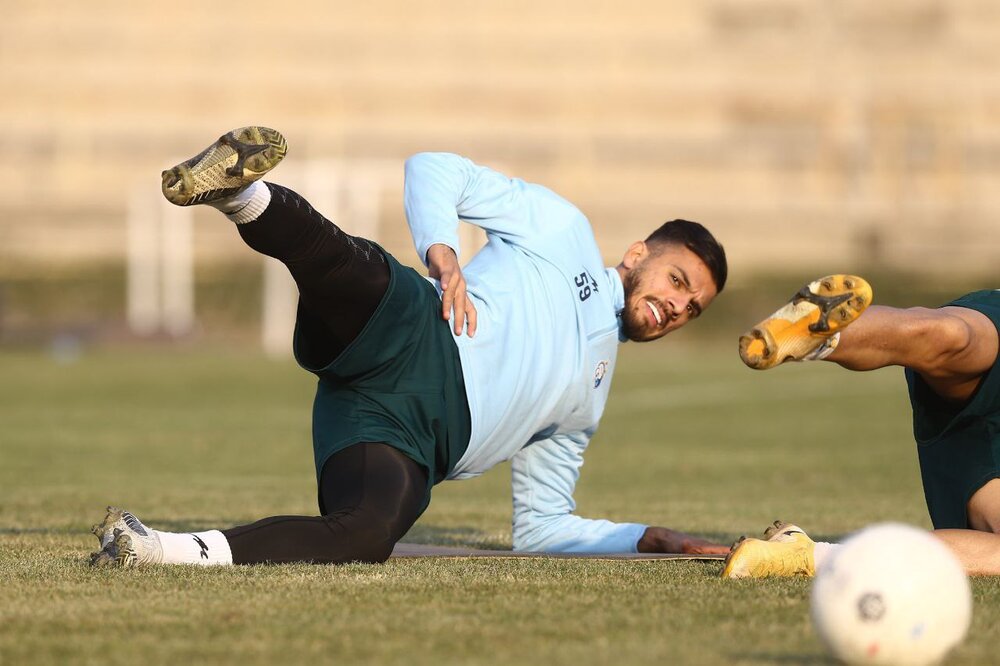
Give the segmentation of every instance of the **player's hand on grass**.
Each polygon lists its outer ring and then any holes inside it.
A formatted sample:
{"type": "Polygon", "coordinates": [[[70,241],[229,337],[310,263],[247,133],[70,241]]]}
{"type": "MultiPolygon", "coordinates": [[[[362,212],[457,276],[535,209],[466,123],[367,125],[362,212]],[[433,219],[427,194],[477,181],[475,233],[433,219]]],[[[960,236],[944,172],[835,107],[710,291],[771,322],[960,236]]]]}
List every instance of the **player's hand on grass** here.
{"type": "Polygon", "coordinates": [[[693,555],[728,554],[730,547],[702,539],[691,535],[661,527],[649,526],[638,543],[638,552],[655,553],[673,553],[693,555]]]}
{"type": "Polygon", "coordinates": [[[447,321],[452,321],[455,334],[459,336],[468,323],[468,337],[473,337],[476,331],[477,321],[476,308],[468,296],[466,282],[454,250],[445,244],[434,244],[427,251],[427,261],[430,277],[439,280],[442,290],[442,316],[447,321]]]}

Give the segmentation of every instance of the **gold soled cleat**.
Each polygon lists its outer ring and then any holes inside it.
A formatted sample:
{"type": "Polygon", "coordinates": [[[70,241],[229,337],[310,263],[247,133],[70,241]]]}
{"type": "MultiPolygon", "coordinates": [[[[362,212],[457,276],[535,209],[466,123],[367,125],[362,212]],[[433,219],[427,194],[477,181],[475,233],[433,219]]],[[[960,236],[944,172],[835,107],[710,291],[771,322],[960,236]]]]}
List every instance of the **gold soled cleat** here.
{"type": "Polygon", "coordinates": [[[831,351],[836,345],[836,334],[859,317],[872,301],[872,290],[868,282],[857,276],[840,274],[817,279],[801,288],[787,304],[741,336],[739,342],[739,353],[744,363],[754,369],[768,369],[790,360],[804,360],[817,357],[824,346],[831,351]]]}
{"type": "Polygon", "coordinates": [[[162,172],[162,192],[171,203],[182,206],[211,202],[237,193],[262,177],[282,160],[287,151],[287,144],[280,132],[266,127],[250,126],[230,131],[196,156],[172,168],[162,172]]]}

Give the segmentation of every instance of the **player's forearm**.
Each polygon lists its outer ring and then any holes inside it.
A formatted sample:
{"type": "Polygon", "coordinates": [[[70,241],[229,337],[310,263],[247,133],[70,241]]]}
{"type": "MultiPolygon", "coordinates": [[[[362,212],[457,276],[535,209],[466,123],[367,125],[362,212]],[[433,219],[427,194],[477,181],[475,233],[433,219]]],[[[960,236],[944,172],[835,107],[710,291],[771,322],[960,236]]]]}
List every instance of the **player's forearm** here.
{"type": "Polygon", "coordinates": [[[647,526],[633,523],[617,523],[606,520],[587,519],[570,514],[552,516],[522,516],[515,521],[513,533],[514,550],[538,552],[572,552],[605,553],[636,552],[638,543],[647,526]]]}

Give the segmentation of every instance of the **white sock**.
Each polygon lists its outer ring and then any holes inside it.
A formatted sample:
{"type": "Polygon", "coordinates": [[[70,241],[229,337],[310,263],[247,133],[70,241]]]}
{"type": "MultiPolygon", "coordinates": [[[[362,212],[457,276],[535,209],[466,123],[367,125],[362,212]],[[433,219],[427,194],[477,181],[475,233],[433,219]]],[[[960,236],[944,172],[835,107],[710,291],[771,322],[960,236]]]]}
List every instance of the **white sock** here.
{"type": "Polygon", "coordinates": [[[832,353],[838,346],[840,338],[840,332],[838,331],[824,341],[825,342],[815,350],[804,356],[802,360],[820,360],[824,359],[832,353]]]}
{"type": "Polygon", "coordinates": [[[221,531],[215,530],[192,533],[177,533],[154,531],[159,538],[163,551],[163,563],[170,564],[225,565],[232,565],[233,561],[230,547],[226,538],[221,531]]]}
{"type": "Polygon", "coordinates": [[[814,563],[816,571],[818,572],[826,561],[841,547],[841,544],[824,542],[816,542],[814,550],[814,563]]]}
{"type": "Polygon", "coordinates": [[[229,219],[237,224],[242,224],[250,222],[258,218],[267,208],[271,199],[271,190],[261,181],[255,181],[245,189],[231,196],[223,198],[207,203],[226,214],[229,219]]]}

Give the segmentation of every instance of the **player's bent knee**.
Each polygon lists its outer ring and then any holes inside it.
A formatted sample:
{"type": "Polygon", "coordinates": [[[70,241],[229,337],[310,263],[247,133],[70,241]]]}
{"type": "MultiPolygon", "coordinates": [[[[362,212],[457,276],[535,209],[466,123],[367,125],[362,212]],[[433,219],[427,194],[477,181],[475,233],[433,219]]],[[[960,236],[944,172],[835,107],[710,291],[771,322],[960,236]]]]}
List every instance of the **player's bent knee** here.
{"type": "Polygon", "coordinates": [[[389,559],[396,541],[389,523],[384,517],[360,510],[348,513],[323,516],[325,520],[331,528],[330,555],[328,562],[333,563],[359,562],[364,563],[383,563],[389,559]]]}
{"type": "Polygon", "coordinates": [[[943,377],[952,374],[955,360],[968,350],[973,341],[973,333],[970,325],[959,317],[938,310],[922,308],[915,308],[910,311],[921,315],[913,319],[908,333],[913,344],[917,345],[921,352],[922,361],[920,371],[931,376],[943,377]]]}

